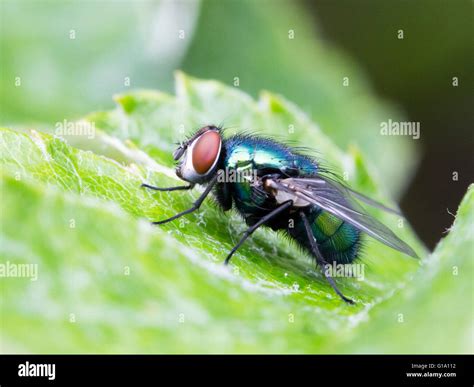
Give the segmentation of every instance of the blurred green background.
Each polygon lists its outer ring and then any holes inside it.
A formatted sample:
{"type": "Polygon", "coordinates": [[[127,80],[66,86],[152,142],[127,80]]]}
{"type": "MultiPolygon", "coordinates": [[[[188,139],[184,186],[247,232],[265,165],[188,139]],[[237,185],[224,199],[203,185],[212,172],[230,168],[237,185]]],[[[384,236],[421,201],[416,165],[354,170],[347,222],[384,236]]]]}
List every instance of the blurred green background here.
{"type": "MultiPolygon", "coordinates": [[[[19,1],[1,0],[0,38],[0,124],[5,125],[47,128],[64,119],[77,119],[92,111],[112,108],[112,94],[136,88],[154,88],[173,92],[173,70],[181,69],[193,76],[219,80],[256,96],[262,89],[279,93],[298,104],[342,148],[352,144],[361,148],[394,196],[399,198],[408,218],[427,245],[433,247],[453,220],[447,210],[454,212],[473,175],[472,96],[472,1],[294,1],[278,0],[200,1],[19,1]],[[421,139],[380,136],[380,123],[389,119],[421,122],[421,139]],[[459,77],[458,87],[452,87],[452,77],[459,77]],[[454,171],[459,173],[458,182],[451,179],[454,171]],[[398,39],[398,30],[403,30],[405,39],[398,39]]],[[[231,119],[223,125],[233,126],[231,119]]]]}

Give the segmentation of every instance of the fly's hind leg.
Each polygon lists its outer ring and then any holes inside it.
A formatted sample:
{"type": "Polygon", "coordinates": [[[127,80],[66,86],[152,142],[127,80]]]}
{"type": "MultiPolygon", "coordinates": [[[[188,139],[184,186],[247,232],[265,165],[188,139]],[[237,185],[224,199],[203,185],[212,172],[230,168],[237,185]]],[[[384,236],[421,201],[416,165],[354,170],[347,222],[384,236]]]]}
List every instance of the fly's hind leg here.
{"type": "Polygon", "coordinates": [[[330,274],[325,270],[324,271],[324,266],[328,264],[322,255],[318,247],[317,241],[315,239],[309,222],[304,212],[302,210],[300,213],[307,235],[309,241],[311,246],[311,249],[315,256],[318,264],[321,268],[327,280],[336,293],[346,302],[350,304],[355,304],[354,300],[345,297],[342,293],[338,288],[330,274]]]}

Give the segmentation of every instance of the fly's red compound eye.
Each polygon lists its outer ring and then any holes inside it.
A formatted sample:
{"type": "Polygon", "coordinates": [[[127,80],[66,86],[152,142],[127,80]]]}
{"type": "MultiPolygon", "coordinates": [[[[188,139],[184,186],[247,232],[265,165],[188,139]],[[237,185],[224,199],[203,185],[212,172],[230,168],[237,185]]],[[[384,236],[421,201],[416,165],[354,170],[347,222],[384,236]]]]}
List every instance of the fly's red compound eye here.
{"type": "Polygon", "coordinates": [[[221,144],[221,140],[220,136],[217,132],[213,131],[208,131],[200,136],[196,141],[193,147],[192,164],[194,168],[197,173],[202,175],[207,173],[214,164],[219,156],[221,144]]]}

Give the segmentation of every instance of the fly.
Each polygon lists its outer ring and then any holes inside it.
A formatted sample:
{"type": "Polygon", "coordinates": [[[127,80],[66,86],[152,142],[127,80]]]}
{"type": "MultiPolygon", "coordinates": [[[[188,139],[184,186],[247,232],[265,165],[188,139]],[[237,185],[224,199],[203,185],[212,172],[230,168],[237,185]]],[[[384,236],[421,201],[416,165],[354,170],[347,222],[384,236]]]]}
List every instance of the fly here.
{"type": "MultiPolygon", "coordinates": [[[[172,155],[177,163],[176,175],[190,184],[182,186],[162,188],[142,183],[143,187],[159,191],[190,190],[197,184],[205,185],[204,191],[190,208],[164,220],[153,222],[153,224],[164,224],[199,209],[204,200],[212,192],[223,212],[235,208],[242,216],[249,227],[225,259],[225,264],[229,263],[232,256],[253,232],[262,226],[284,231],[311,255],[322,269],[325,265],[353,263],[360,251],[362,232],[390,247],[413,257],[417,257],[413,249],[400,239],[387,227],[366,213],[358,201],[392,213],[399,213],[349,188],[321,166],[317,160],[277,141],[255,135],[239,134],[224,138],[222,129],[212,125],[203,127],[178,147],[172,155]],[[224,177],[230,173],[238,178],[230,181],[224,177]]],[[[343,295],[326,269],[322,272],[336,293],[347,303],[355,302],[343,295]]]]}

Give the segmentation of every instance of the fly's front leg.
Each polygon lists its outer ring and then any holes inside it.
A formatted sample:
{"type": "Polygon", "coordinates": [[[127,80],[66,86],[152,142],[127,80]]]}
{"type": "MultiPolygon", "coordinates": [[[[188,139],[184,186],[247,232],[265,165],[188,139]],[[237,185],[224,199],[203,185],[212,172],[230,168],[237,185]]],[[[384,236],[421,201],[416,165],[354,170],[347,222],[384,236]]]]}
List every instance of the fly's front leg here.
{"type": "Polygon", "coordinates": [[[145,183],[141,184],[141,187],[146,188],[157,191],[165,191],[170,192],[168,191],[185,190],[189,190],[193,188],[194,186],[194,184],[190,184],[186,186],[181,186],[162,188],[158,187],[149,185],[145,183]]]}
{"type": "MultiPolygon", "coordinates": [[[[220,175],[216,174],[209,183],[205,190],[204,191],[197,200],[193,203],[192,207],[173,216],[165,220],[152,222],[152,224],[153,224],[157,225],[166,223],[176,219],[182,216],[190,213],[200,208],[200,207],[202,203],[209,194],[217,182],[219,176],[220,175]]],[[[176,188],[178,187],[174,187],[172,188],[176,188]]]]}

